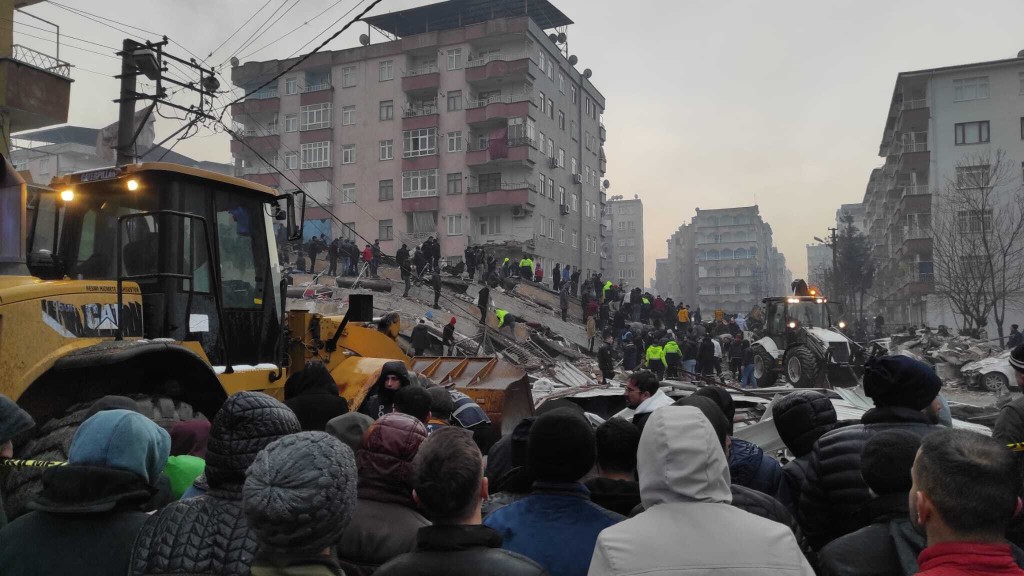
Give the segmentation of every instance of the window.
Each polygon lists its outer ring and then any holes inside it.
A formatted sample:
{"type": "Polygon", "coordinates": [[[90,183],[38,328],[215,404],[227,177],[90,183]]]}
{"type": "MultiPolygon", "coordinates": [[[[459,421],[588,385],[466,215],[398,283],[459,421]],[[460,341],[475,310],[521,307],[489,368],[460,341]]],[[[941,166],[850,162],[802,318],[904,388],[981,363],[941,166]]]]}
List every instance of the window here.
{"type": "Polygon", "coordinates": [[[458,111],[463,109],[463,99],[461,89],[456,91],[449,91],[447,94],[447,111],[458,111]]]}
{"type": "Polygon", "coordinates": [[[957,102],[989,98],[989,78],[986,76],[982,77],[977,77],[961,79],[957,79],[953,81],[954,93],[954,101],[957,102]]]}
{"type": "Polygon", "coordinates": [[[547,178],[547,195],[549,199],[554,200],[554,190],[555,186],[553,178],[547,178]]]}
{"type": "Polygon", "coordinates": [[[559,242],[563,244],[565,243],[566,233],[565,235],[566,230],[564,225],[560,225],[559,228],[559,242]]]}
{"type": "Polygon", "coordinates": [[[501,225],[500,227],[501,220],[499,215],[493,215],[489,216],[483,216],[478,219],[480,235],[484,236],[493,235],[501,234],[501,225]]]}
{"type": "Polygon", "coordinates": [[[437,181],[438,169],[429,169],[423,170],[408,171],[403,173],[403,183],[402,198],[408,198],[437,196],[437,181]]]}
{"type": "Polygon", "coordinates": [[[980,188],[985,187],[989,185],[989,179],[990,165],[963,166],[956,168],[956,177],[957,187],[961,189],[980,188]]]}
{"type": "Polygon", "coordinates": [[[591,100],[589,96],[585,96],[585,111],[586,115],[590,116],[591,112],[592,101],[591,100]]]}
{"type": "Polygon", "coordinates": [[[331,112],[331,103],[324,103],[300,107],[300,130],[304,131],[309,130],[326,128],[330,128],[331,112]]]}
{"type": "Polygon", "coordinates": [[[300,147],[301,162],[300,165],[301,169],[308,169],[315,168],[330,167],[331,147],[331,142],[303,143],[300,147]]]}
{"type": "Polygon", "coordinates": [[[957,212],[958,229],[962,232],[974,233],[988,231],[991,229],[992,210],[964,210],[957,212]]]}
{"type": "Polygon", "coordinates": [[[343,125],[355,125],[355,111],[356,107],[353,105],[348,106],[344,106],[342,109],[343,113],[343,125]]]}
{"type": "Polygon", "coordinates": [[[454,215],[448,215],[447,220],[447,234],[450,236],[458,236],[463,234],[462,226],[462,214],[456,214],[454,215]]]}
{"type": "Polygon", "coordinates": [[[631,263],[635,262],[635,254],[629,254],[627,260],[627,261],[631,263]]]}
{"type": "Polygon", "coordinates": [[[454,131],[447,134],[447,148],[448,152],[459,152],[463,151],[463,142],[462,131],[454,131]]]}
{"type": "Polygon", "coordinates": [[[342,164],[351,164],[355,163],[356,145],[343,145],[342,148],[342,164]]]}
{"type": "Polygon", "coordinates": [[[565,115],[563,111],[559,111],[558,114],[558,124],[560,129],[564,131],[566,127],[565,122],[565,115]]]}
{"type": "Polygon", "coordinates": [[[343,239],[354,241],[356,237],[355,234],[355,222],[343,222],[341,228],[339,237],[343,239]]]}
{"type": "Polygon", "coordinates": [[[585,176],[584,181],[588,183],[589,184],[591,177],[591,172],[589,166],[585,166],[584,168],[584,172],[585,176]]]}
{"type": "Polygon", "coordinates": [[[573,104],[577,104],[577,88],[574,84],[570,86],[570,90],[571,100],[573,104]]]}
{"type": "Polygon", "coordinates": [[[297,80],[295,77],[285,78],[285,93],[288,95],[295,95],[298,91],[297,84],[297,80]]]}
{"type": "Polygon", "coordinates": [[[298,153],[286,153],[284,156],[285,164],[286,168],[290,170],[294,170],[298,168],[298,153]]]}
{"type": "Polygon", "coordinates": [[[545,154],[546,142],[546,138],[543,132],[538,132],[538,150],[542,153],[540,154],[545,154]]]}
{"type": "Polygon", "coordinates": [[[379,82],[388,81],[394,79],[393,70],[393,60],[387,60],[379,62],[379,82]]]}
{"type": "Polygon", "coordinates": [[[578,173],[577,169],[578,165],[576,157],[572,157],[571,160],[570,171],[573,175],[578,173]]]}
{"type": "Polygon", "coordinates": [[[355,184],[353,183],[342,184],[341,193],[341,203],[355,203],[355,184]]]}
{"type": "Polygon", "coordinates": [[[403,131],[404,142],[403,157],[408,158],[436,154],[437,150],[437,127],[403,131]]]}
{"type": "Polygon", "coordinates": [[[564,94],[565,92],[565,78],[563,73],[559,72],[558,77],[559,84],[559,88],[560,92],[564,94]]]}
{"type": "Polygon", "coordinates": [[[541,51],[538,58],[538,65],[542,73],[546,67],[546,57],[545,52],[541,51]]]}
{"type": "Polygon", "coordinates": [[[540,110],[541,114],[547,114],[547,100],[543,91],[539,91],[539,102],[540,110]]]}
{"type": "Polygon", "coordinates": [[[1024,96],[1024,72],[1020,72],[1018,73],[1019,79],[1019,93],[1024,96]]]}
{"type": "Polygon", "coordinates": [[[356,86],[356,66],[347,66],[342,68],[342,87],[345,88],[352,87],[356,86]]]}
{"type": "Polygon", "coordinates": [[[457,48],[447,50],[448,64],[448,70],[456,70],[462,68],[463,64],[462,57],[462,48],[457,48]]]}
{"type": "Polygon", "coordinates": [[[553,80],[553,63],[552,58],[548,57],[547,62],[546,73],[549,78],[553,80]]]}
{"type": "Polygon", "coordinates": [[[390,160],[394,159],[393,140],[381,140],[379,144],[380,149],[379,158],[380,161],[390,160]]]}
{"type": "Polygon", "coordinates": [[[557,162],[559,167],[564,168],[565,166],[565,153],[564,149],[559,148],[557,158],[557,162]]]}
{"type": "Polygon", "coordinates": [[[618,222],[618,227],[619,231],[625,231],[626,227],[626,222],[622,221],[618,222]]]}
{"type": "Polygon", "coordinates": [[[959,123],[955,124],[955,142],[957,145],[970,144],[985,143],[989,142],[989,121],[976,121],[978,122],[959,123]]]}
{"type": "Polygon", "coordinates": [[[618,262],[621,263],[625,263],[626,259],[624,254],[620,254],[618,258],[618,262]]]}
{"type": "Polygon", "coordinates": [[[635,247],[637,241],[633,238],[628,238],[626,244],[629,247],[635,247]]]}
{"type": "Polygon", "coordinates": [[[296,132],[298,129],[298,118],[296,114],[285,115],[285,128],[286,132],[296,132]]]}
{"type": "Polygon", "coordinates": [[[554,119],[554,115],[555,109],[553,99],[548,98],[548,102],[547,107],[547,112],[550,119],[554,119]]]}
{"type": "Polygon", "coordinates": [[[382,241],[388,240],[392,240],[394,238],[393,231],[393,220],[389,219],[384,220],[379,220],[379,226],[378,239],[382,241]]]}
{"type": "Polygon", "coordinates": [[[558,186],[559,196],[559,205],[567,205],[566,191],[563,186],[558,186]]]}
{"type": "Polygon", "coordinates": [[[577,124],[575,120],[570,121],[570,131],[571,137],[573,141],[578,141],[579,137],[578,135],[577,124]]]}
{"type": "Polygon", "coordinates": [[[451,173],[447,174],[447,194],[450,195],[462,194],[463,176],[461,172],[459,173],[451,173]]]}
{"type": "Polygon", "coordinates": [[[571,210],[575,212],[576,211],[578,211],[578,196],[576,193],[572,193],[571,196],[571,210]]]}
{"type": "Polygon", "coordinates": [[[584,143],[585,147],[587,150],[591,150],[590,144],[591,142],[591,136],[589,132],[585,132],[585,138],[584,143]]]}
{"type": "Polygon", "coordinates": [[[578,232],[574,229],[571,234],[571,244],[573,248],[579,247],[578,246],[578,232]]]}
{"type": "Polygon", "coordinates": [[[379,181],[379,201],[389,201],[394,199],[394,191],[393,180],[388,179],[379,181]]]}
{"type": "MultiPolygon", "coordinates": [[[[480,174],[477,180],[480,192],[487,192],[499,190],[501,189],[501,172],[497,173],[490,173],[480,174]]],[[[543,196],[544,181],[542,175],[541,182],[540,192],[543,196]]]]}
{"type": "Polygon", "coordinates": [[[392,120],[394,117],[394,105],[393,100],[388,100],[386,101],[381,101],[379,104],[379,120],[384,121],[392,120]]]}
{"type": "Polygon", "coordinates": [[[549,157],[554,157],[554,144],[553,139],[549,138],[548,137],[547,144],[547,153],[549,157]]]}

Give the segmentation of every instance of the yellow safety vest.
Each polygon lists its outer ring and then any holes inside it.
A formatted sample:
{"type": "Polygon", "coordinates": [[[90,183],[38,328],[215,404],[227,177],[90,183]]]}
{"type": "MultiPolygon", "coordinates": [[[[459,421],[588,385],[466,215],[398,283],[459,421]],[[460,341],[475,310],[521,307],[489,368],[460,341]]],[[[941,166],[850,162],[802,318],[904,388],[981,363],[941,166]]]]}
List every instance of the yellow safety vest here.
{"type": "Polygon", "coordinates": [[[498,327],[503,326],[505,317],[508,312],[502,309],[495,309],[495,313],[498,319],[498,327]]]}
{"type": "Polygon", "coordinates": [[[649,366],[651,361],[655,360],[664,362],[665,356],[665,352],[661,346],[656,345],[652,345],[648,347],[646,354],[646,358],[649,366]]]}
{"type": "Polygon", "coordinates": [[[680,349],[678,345],[674,340],[670,340],[664,345],[663,350],[666,355],[670,353],[676,354],[680,354],[680,349]]]}

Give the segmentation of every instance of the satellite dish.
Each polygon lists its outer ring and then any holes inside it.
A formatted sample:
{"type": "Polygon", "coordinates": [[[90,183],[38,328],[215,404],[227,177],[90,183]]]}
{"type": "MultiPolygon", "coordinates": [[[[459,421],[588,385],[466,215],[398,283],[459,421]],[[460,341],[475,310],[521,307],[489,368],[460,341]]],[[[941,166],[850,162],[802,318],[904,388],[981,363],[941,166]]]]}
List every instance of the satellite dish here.
{"type": "Polygon", "coordinates": [[[359,41],[361,45],[366,46],[370,44],[370,38],[367,34],[363,34],[359,36],[359,41]]]}
{"type": "Polygon", "coordinates": [[[1017,55],[1018,58],[1024,58],[1024,50],[1020,50],[1017,55]]]}
{"type": "Polygon", "coordinates": [[[549,39],[553,42],[557,42],[558,40],[558,35],[554,33],[552,33],[549,35],[549,39]]]}
{"type": "Polygon", "coordinates": [[[585,69],[583,73],[583,76],[588,79],[591,78],[592,74],[592,70],[588,68],[589,69],[585,69]]]}
{"type": "Polygon", "coordinates": [[[568,60],[571,65],[576,65],[578,61],[578,59],[576,55],[571,55],[568,60]]]}
{"type": "Polygon", "coordinates": [[[232,56],[230,59],[230,64],[234,67],[238,67],[239,65],[239,61],[237,57],[232,56]]]}
{"type": "Polygon", "coordinates": [[[566,33],[562,32],[558,34],[557,41],[560,43],[564,43],[567,41],[567,37],[566,33]]]}
{"type": "Polygon", "coordinates": [[[635,194],[634,197],[634,199],[639,199],[639,198],[638,194],[635,194]]]}
{"type": "Polygon", "coordinates": [[[605,189],[606,187],[606,189],[610,188],[610,181],[606,179],[605,179],[603,183],[605,189]]]}

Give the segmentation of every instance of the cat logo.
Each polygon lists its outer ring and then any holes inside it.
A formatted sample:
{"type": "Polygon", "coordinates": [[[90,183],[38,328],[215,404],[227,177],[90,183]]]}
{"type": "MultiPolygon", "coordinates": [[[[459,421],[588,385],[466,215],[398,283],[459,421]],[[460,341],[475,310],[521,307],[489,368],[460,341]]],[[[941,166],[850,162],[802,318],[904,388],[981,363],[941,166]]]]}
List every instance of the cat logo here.
{"type": "Polygon", "coordinates": [[[41,302],[43,322],[62,336],[68,338],[93,337],[114,337],[118,328],[119,321],[123,322],[122,331],[125,337],[142,336],[142,306],[138,303],[125,303],[122,308],[122,314],[118,315],[116,303],[98,303],[79,305],[44,299],[41,302]]]}

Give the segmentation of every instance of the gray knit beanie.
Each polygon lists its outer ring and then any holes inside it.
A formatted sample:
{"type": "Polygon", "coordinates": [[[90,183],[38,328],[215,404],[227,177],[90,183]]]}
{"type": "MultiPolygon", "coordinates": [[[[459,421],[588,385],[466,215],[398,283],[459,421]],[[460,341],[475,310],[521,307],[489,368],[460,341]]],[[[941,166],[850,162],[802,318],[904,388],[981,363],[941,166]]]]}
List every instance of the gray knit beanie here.
{"type": "Polygon", "coordinates": [[[325,432],[309,431],[285,436],[273,442],[260,452],[248,471],[243,490],[243,507],[249,524],[261,546],[272,551],[303,553],[316,553],[335,544],[349,521],[356,505],[357,472],[353,453],[349,447],[325,432]]]}

